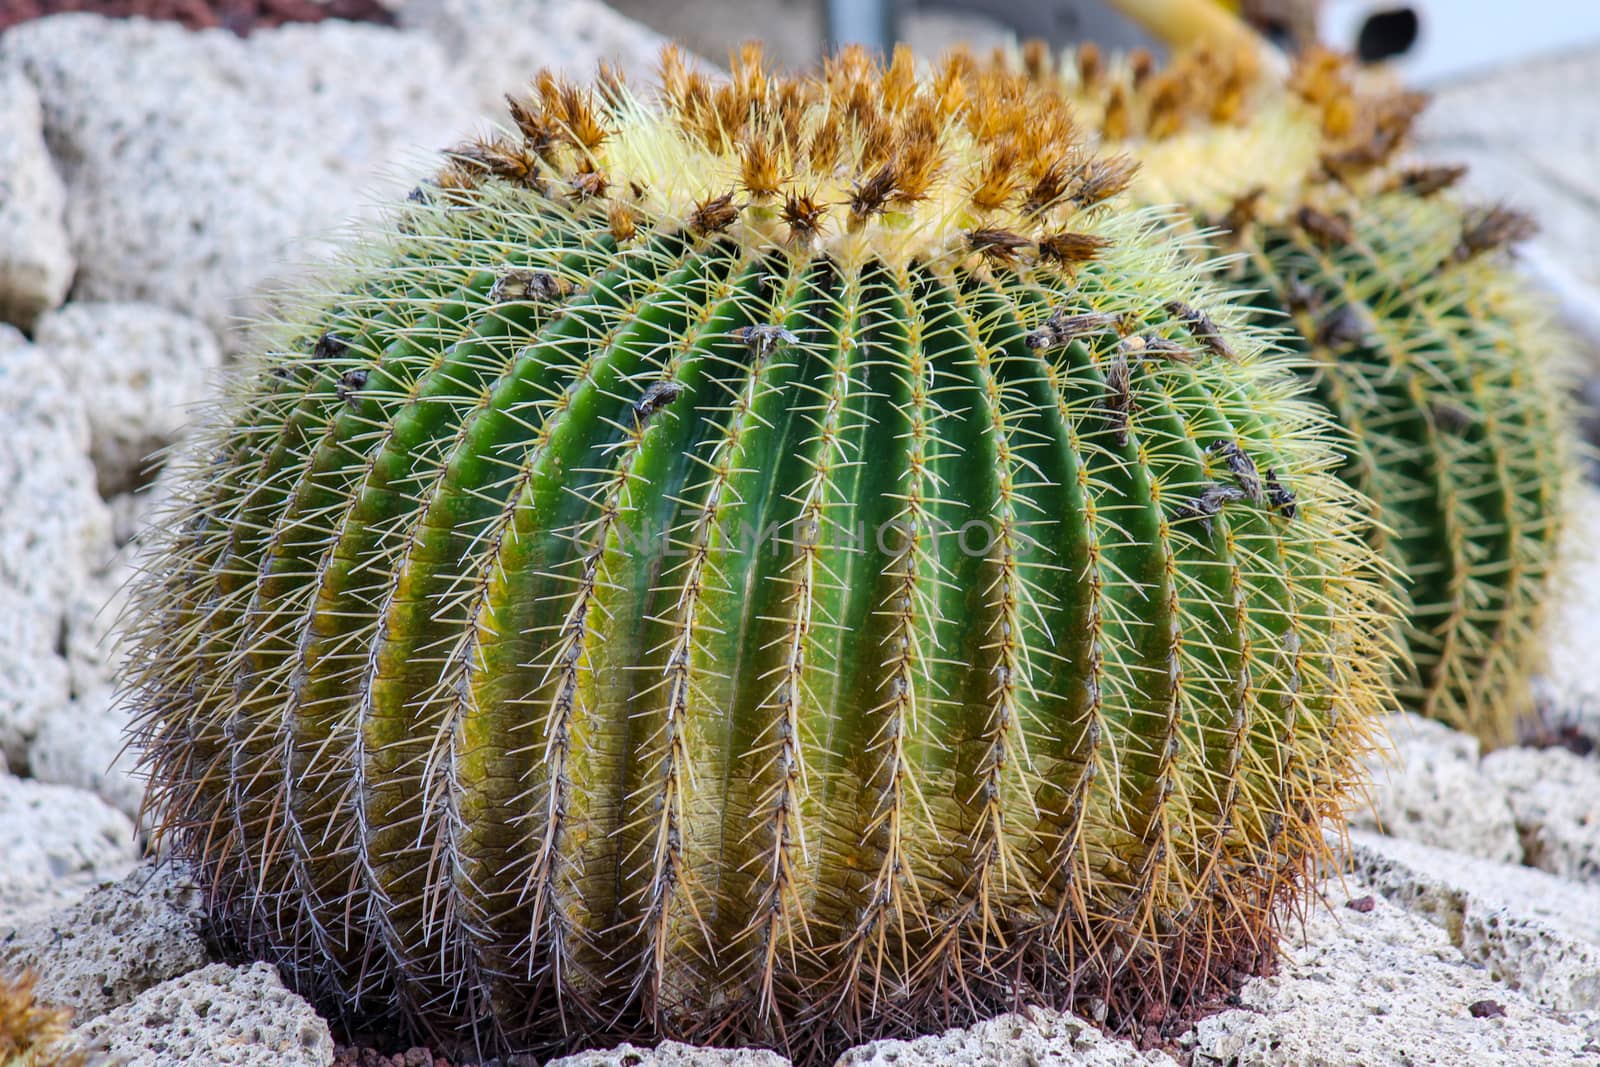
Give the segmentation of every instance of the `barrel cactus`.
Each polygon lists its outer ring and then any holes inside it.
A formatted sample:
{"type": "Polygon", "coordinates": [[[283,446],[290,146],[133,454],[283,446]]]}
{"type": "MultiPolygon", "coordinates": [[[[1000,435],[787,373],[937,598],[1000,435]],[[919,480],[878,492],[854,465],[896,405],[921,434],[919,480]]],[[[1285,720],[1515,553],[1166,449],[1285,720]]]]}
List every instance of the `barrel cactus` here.
{"type": "Polygon", "coordinates": [[[1142,164],[1132,193],[1139,202],[1184,204],[1210,235],[1201,248],[1222,283],[1251,290],[1256,321],[1288,326],[1291,346],[1304,355],[1318,396],[1352,434],[1344,476],[1378,504],[1372,538],[1405,580],[1406,616],[1399,638],[1407,650],[1397,688],[1408,706],[1498,746],[1514,741],[1518,718],[1531,708],[1529,679],[1542,666],[1542,614],[1552,581],[1567,495],[1578,471],[1565,344],[1529,284],[1508,266],[1504,250],[1531,232],[1530,220],[1502,206],[1464,206],[1448,192],[1465,168],[1407,163],[1403,156],[1410,127],[1426,101],[1420,94],[1361,84],[1345,60],[1324,51],[1304,56],[1287,83],[1260,75],[1248,54],[1200,50],[1181,55],[1163,70],[1139,55],[1108,63],[1091,47],[1057,61],[1039,44],[1002,63],[1064,93],[1088,126],[1142,164]]]}
{"type": "Polygon", "coordinates": [[[667,53],[658,91],[638,94],[608,75],[590,92],[542,73],[502,134],[466,146],[293,305],[192,447],[136,603],[130,681],[154,810],[175,853],[199,864],[219,934],[351,1025],[409,1031],[452,1051],[542,1051],[633,1037],[781,1046],[808,1062],[857,1039],[967,1021],[1023,1001],[1097,1006],[1114,1026],[1154,1025],[1268,963],[1285,907],[1301,897],[1387,692],[1383,627],[1387,596],[1355,519],[1367,505],[1336,477],[1335,431],[1277,350],[1204,278],[1159,215],[1120,204],[1131,168],[1083,148],[1060,97],[958,58],[927,76],[847,51],[814,78],[769,77],[752,51],[717,85],[667,53]]]}

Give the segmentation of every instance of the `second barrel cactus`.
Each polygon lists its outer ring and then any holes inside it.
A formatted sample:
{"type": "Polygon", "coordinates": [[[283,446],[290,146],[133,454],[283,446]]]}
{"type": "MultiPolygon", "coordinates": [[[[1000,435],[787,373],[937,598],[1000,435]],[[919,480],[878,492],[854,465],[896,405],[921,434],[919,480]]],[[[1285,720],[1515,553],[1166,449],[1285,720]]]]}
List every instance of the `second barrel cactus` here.
{"type": "Polygon", "coordinates": [[[967,1021],[1022,1001],[1088,1005],[1122,1029],[1170,1020],[1270,960],[1283,905],[1299,899],[1387,691],[1376,558],[1356,531],[1365,503],[1336,477],[1333,432],[1288,367],[1151,216],[1119,206],[1130,169],[1081,145],[1058,95],[956,59],[927,78],[847,52],[817,78],[774,79],[747,53],[720,86],[668,59],[656,101],[605,78],[594,94],[542,75],[505,135],[464,147],[386,228],[367,233],[343,274],[311,288],[202,435],[139,597],[132,679],[153,804],[176,851],[201,865],[219,932],[344,1020],[428,1035],[441,1049],[538,1051],[635,1036],[779,1045],[810,1062],[853,1040],[967,1021]]]}
{"type": "Polygon", "coordinates": [[[1036,43],[1004,64],[1065,95],[1108,150],[1122,149],[1141,165],[1132,193],[1142,203],[1184,205],[1208,235],[1200,247],[1220,283],[1248,290],[1258,323],[1286,327],[1291,346],[1304,355],[1318,396],[1351,434],[1344,476],[1377,503],[1371,537],[1402,577],[1406,599],[1400,693],[1410,707],[1498,746],[1515,741],[1517,718],[1530,710],[1529,678],[1542,665],[1542,626],[1569,489],[1577,476],[1576,435],[1562,338],[1527,280],[1507,265],[1505,250],[1531,232],[1530,220],[1502,206],[1464,207],[1449,191],[1465,168],[1411,163],[1404,158],[1411,125],[1426,101],[1419,94],[1363,84],[1345,59],[1317,51],[1303,58],[1286,84],[1259,73],[1248,55],[1198,50],[1160,68],[1138,55],[1107,63],[1092,46],[1059,62],[1036,43]]]}

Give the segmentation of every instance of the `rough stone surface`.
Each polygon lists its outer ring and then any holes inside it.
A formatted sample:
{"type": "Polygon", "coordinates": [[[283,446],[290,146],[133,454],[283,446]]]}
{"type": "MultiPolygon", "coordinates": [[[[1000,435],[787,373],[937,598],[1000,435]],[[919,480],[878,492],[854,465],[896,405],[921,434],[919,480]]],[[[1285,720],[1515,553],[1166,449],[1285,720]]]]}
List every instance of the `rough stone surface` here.
{"type": "Polygon", "coordinates": [[[0,320],[30,328],[40,313],[62,302],[71,283],[74,267],[64,222],[65,190],[52,165],[42,133],[42,113],[36,92],[19,73],[0,70],[0,320]]]}
{"type": "Polygon", "coordinates": [[[28,750],[30,775],[38,781],[71,786],[94,794],[132,819],[139,820],[145,782],[135,773],[136,756],[125,748],[130,715],[109,688],[98,688],[75,698],[58,713],[44,719],[28,750]]]}
{"type": "Polygon", "coordinates": [[[1108,1037],[1087,1021],[1070,1014],[1035,1008],[1024,1014],[1006,1014],[968,1028],[952,1030],[910,1041],[884,1040],[853,1048],[839,1059],[837,1067],[1017,1067],[1176,1067],[1176,1061],[1162,1051],[1141,1051],[1130,1042],[1108,1037]]]}
{"type": "Polygon", "coordinates": [[[28,344],[13,330],[0,333],[0,447],[0,585],[42,605],[59,606],[110,554],[110,514],[96,493],[94,470],[88,458],[89,434],[87,419],[67,380],[40,347],[28,344]]]}
{"type": "Polygon", "coordinates": [[[65,606],[110,553],[110,514],[95,492],[94,470],[87,457],[88,429],[82,408],[44,352],[11,327],[0,325],[0,478],[0,746],[13,773],[27,771],[30,741],[47,719],[64,707],[70,696],[68,668],[62,654],[65,606]]]}
{"type": "Polygon", "coordinates": [[[786,1067],[791,1062],[786,1058],[768,1050],[746,1049],[709,1049],[668,1041],[654,1048],[624,1044],[612,1049],[591,1051],[548,1061],[544,1067],[786,1067]]]}
{"type": "Polygon", "coordinates": [[[399,11],[400,26],[422,32],[437,43],[470,84],[475,107],[481,114],[501,114],[504,94],[525,90],[534,72],[546,66],[578,79],[592,79],[601,60],[607,60],[633,82],[646,82],[654,69],[664,39],[650,29],[594,0],[409,0],[399,11]]]}
{"type": "Polygon", "coordinates": [[[1459,951],[1493,978],[1543,1004],[1560,1010],[1600,1010],[1600,889],[1566,881],[1537,870],[1494,863],[1414,843],[1353,830],[1349,859],[1355,874],[1388,899],[1442,928],[1459,951]]]}
{"type": "Polygon", "coordinates": [[[1516,821],[1527,864],[1575,881],[1600,882],[1600,760],[1582,757],[1560,748],[1540,749],[1514,748],[1493,753],[1483,761],[1484,773],[1506,790],[1516,821]]]}
{"type": "MultiPolygon", "coordinates": [[[[1479,1065],[1568,1064],[1600,1051],[1577,1025],[1496,982],[1465,959],[1439,929],[1383,900],[1367,913],[1345,908],[1312,910],[1302,933],[1290,938],[1277,976],[1248,981],[1238,995],[1239,1008],[1202,1019],[1180,1043],[1191,1050],[1193,1067],[1309,1067],[1338,1064],[1470,1064],[1479,1065]],[[1479,1000],[1494,1000],[1506,1009],[1504,1016],[1474,1018],[1468,1007],[1479,1000]]],[[[1366,891],[1357,882],[1329,889],[1337,901],[1366,891]]]]}
{"type": "Polygon", "coordinates": [[[1558,723],[1570,723],[1592,738],[1600,738],[1600,642],[1600,490],[1585,484],[1573,495],[1569,525],[1562,547],[1564,566],[1546,629],[1547,670],[1539,688],[1547,717],[1558,723]]]}
{"type": "Polygon", "coordinates": [[[69,666],[72,693],[80,698],[114,685],[114,674],[122,650],[118,625],[126,606],[129,594],[128,583],[136,573],[140,549],[139,544],[128,544],[119,549],[107,565],[91,574],[69,597],[63,608],[64,646],[61,650],[69,666]]]}
{"type": "Polygon", "coordinates": [[[79,1027],[76,1032],[90,1052],[108,1054],[127,1067],[327,1067],[333,1062],[334,1044],[325,1021],[302,999],[285,988],[273,966],[261,962],[244,969],[217,963],[153,987],[128,1003],[79,1027]]]}
{"type": "MultiPolygon", "coordinates": [[[[1302,933],[1289,940],[1277,976],[1247,981],[1239,995],[1240,1007],[1203,1019],[1179,1043],[1192,1049],[1192,1067],[1318,1067],[1349,1064],[1470,1065],[1488,1067],[1584,1062],[1600,1052],[1580,1027],[1501,984],[1463,957],[1443,931],[1381,899],[1369,913],[1341,907],[1313,909],[1302,933]],[[1504,1016],[1477,1018],[1468,1009],[1484,999],[1503,1005],[1504,1016]]],[[[1354,881],[1328,890],[1336,903],[1368,891],[1354,881]]]]}
{"type": "Polygon", "coordinates": [[[60,369],[84,407],[90,431],[90,455],[97,471],[99,492],[105,497],[133,489],[141,482],[155,452],[177,440],[198,406],[218,384],[220,355],[215,338],[200,322],[164,308],[129,303],[75,302],[40,318],[34,340],[60,369]]]}
{"type": "Polygon", "coordinates": [[[16,921],[74,899],[100,880],[123,876],[136,860],[135,833],[131,820],[91,794],[70,788],[0,775],[0,918],[0,922],[16,921]]]}
{"type": "Polygon", "coordinates": [[[37,995],[45,1002],[71,1008],[79,1019],[89,1019],[123,1005],[154,985],[206,965],[206,945],[200,929],[203,916],[199,892],[185,869],[146,863],[119,882],[98,886],[77,902],[0,935],[0,969],[30,969],[38,976],[37,995]]]}
{"type": "Polygon", "coordinates": [[[0,585],[0,750],[10,770],[19,773],[28,767],[29,750],[42,725],[60,712],[70,699],[68,663],[54,649],[60,633],[60,621],[38,603],[0,585]]]}
{"type": "Polygon", "coordinates": [[[1387,719],[1388,744],[1369,759],[1371,805],[1352,812],[1352,825],[1380,830],[1391,835],[1504,862],[1521,862],[1522,848],[1505,790],[1480,770],[1477,740],[1415,714],[1403,713],[1387,719]]]}
{"type": "Polygon", "coordinates": [[[33,82],[43,103],[47,141],[68,189],[67,222],[79,268],[74,291],[76,299],[149,301],[197,318],[230,345],[239,339],[226,330],[253,306],[246,298],[261,285],[323,250],[306,235],[325,235],[371,200],[368,190],[386,169],[457,140],[471,121],[470,92],[431,40],[378,27],[334,22],[261,31],[244,41],[222,30],[189,31],[176,24],[72,14],[41,19],[12,29],[0,41],[0,71],[20,70],[33,82]]]}

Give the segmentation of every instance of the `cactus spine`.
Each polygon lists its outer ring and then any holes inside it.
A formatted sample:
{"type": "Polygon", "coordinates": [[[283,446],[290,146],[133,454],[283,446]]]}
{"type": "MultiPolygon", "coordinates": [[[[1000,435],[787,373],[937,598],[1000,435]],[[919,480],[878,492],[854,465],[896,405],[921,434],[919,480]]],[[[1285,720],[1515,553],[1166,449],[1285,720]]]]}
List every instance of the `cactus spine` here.
{"type": "Polygon", "coordinates": [[[204,434],[142,590],[131,676],[154,805],[176,850],[203,865],[220,929],[336,1014],[425,1032],[442,1046],[541,1050],[633,1036],[782,1045],[811,1060],[850,1040],[959,1022],[1025,999],[1103,998],[1118,1026],[1197,1001],[1269,959],[1284,903],[1298,900],[1387,687],[1372,550],[1350,531],[1364,503],[1336,478],[1329,426],[1277,352],[1213,289],[1152,215],[1109,207],[1129,173],[1076,144],[1059,98],[959,60],[919,79],[903,53],[886,70],[847,52],[816,79],[773,79],[749,51],[717,87],[667,55],[655,104],[606,77],[595,95],[542,74],[505,135],[462,148],[389,227],[366,235],[343,276],[309,290],[204,434]],[[1225,356],[1200,343],[1172,304],[1205,307],[1227,339],[1225,356]]]}
{"type": "Polygon", "coordinates": [[[1531,232],[1529,222],[1506,208],[1464,208],[1445,192],[1465,168],[1408,165],[1398,158],[1424,101],[1420,94],[1360,88],[1344,61],[1322,52],[1304,58],[1286,87],[1256,74],[1251,58],[1197,50],[1159,71],[1140,56],[1109,65],[1090,47],[1055,67],[1043,47],[1029,45],[1020,59],[1036,81],[1062,87],[1083,119],[1142,164],[1132,195],[1144,203],[1184,203],[1202,225],[1216,228],[1206,255],[1240,254],[1212,264],[1222,283],[1251,290],[1259,323],[1288,325],[1290,346],[1305,356],[1318,396],[1352,434],[1344,476],[1378,504],[1372,538],[1405,581],[1407,608],[1400,638],[1407,650],[1397,687],[1408,706],[1499,746],[1515,740],[1517,719],[1531,708],[1529,679],[1542,665],[1541,625],[1569,488],[1577,474],[1569,384],[1561,338],[1525,281],[1506,266],[1501,249],[1531,232]]]}
{"type": "Polygon", "coordinates": [[[70,1010],[41,1003],[36,997],[37,976],[29,970],[16,975],[0,969],[0,1063],[8,1067],[86,1067],[90,1060],[72,1037],[70,1010]]]}

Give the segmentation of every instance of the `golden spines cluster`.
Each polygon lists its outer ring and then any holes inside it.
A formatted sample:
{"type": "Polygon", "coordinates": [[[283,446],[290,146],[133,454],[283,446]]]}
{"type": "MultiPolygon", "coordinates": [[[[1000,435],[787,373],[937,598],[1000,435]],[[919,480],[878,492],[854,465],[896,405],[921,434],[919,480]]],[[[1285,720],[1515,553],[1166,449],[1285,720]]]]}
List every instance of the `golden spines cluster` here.
{"type": "Polygon", "coordinates": [[[615,76],[604,77],[596,89],[580,89],[545,71],[535,81],[531,95],[508,100],[514,128],[460,147],[436,181],[441,192],[466,191],[490,176],[603,210],[614,238],[632,240],[642,219],[677,221],[698,235],[726,234],[752,244],[892,262],[958,260],[966,256],[1067,266],[1093,259],[1100,244],[1084,234],[1084,213],[1125,190],[1136,169],[1125,159],[1084,151],[1067,103],[1021,74],[981,64],[958,51],[926,75],[902,46],[885,65],[856,48],[831,58],[818,75],[782,78],[765,71],[759,46],[748,46],[735,54],[731,79],[716,81],[687,65],[674,49],[665,50],[656,98],[641,100],[615,76]]]}

